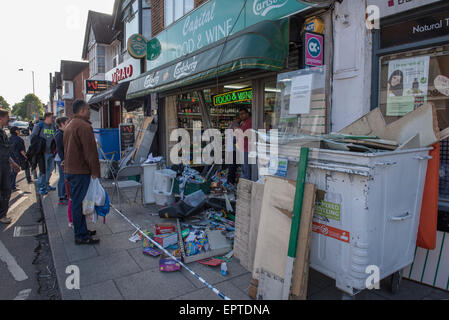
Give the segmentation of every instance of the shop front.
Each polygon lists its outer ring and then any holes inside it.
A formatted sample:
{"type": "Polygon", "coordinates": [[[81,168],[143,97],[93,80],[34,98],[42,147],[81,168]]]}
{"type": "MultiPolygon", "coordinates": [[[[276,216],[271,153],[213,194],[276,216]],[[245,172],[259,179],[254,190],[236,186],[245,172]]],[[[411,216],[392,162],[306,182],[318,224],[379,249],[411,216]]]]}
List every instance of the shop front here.
{"type": "MultiPolygon", "coordinates": [[[[432,103],[435,107],[440,131],[449,127],[449,4],[445,1],[428,0],[419,2],[415,1],[402,6],[394,2],[395,6],[388,8],[381,8],[381,22],[380,29],[374,33],[373,46],[373,82],[371,106],[373,110],[379,106],[388,124],[406,115],[427,103],[432,103]]],[[[448,259],[449,254],[443,252],[444,239],[449,231],[449,139],[444,139],[440,144],[439,179],[439,201],[438,232],[435,251],[430,251],[419,249],[416,254],[414,267],[409,268],[407,276],[412,279],[448,290],[447,276],[442,274],[442,268],[449,266],[443,262],[448,259]],[[427,262],[433,266],[426,269],[427,262]],[[443,282],[441,276],[446,278],[443,282]]]]}
{"type": "MultiPolygon", "coordinates": [[[[302,52],[305,20],[312,16],[311,8],[298,2],[289,1],[282,9],[271,8],[264,13],[254,12],[252,7],[240,12],[241,7],[233,8],[230,4],[221,8],[224,3],[211,1],[202,6],[150,41],[151,48],[160,48],[160,52],[152,52],[147,56],[155,59],[148,62],[149,72],[131,82],[126,98],[131,99],[149,95],[157,96],[159,115],[159,145],[164,147],[159,153],[169,160],[170,150],[176,142],[170,141],[170,136],[174,129],[185,129],[192,133],[196,122],[201,122],[202,130],[210,128],[220,130],[224,135],[224,130],[232,127],[242,109],[249,110],[253,128],[270,130],[277,127],[275,108],[276,94],[280,91],[277,87],[277,75],[282,72],[305,68],[302,52]],[[194,30],[196,19],[202,19],[203,24],[198,29],[194,30]],[[211,32],[215,32],[216,38],[210,38],[211,32]],[[153,45],[159,41],[160,46],[153,45]]],[[[192,153],[191,164],[197,166],[201,164],[200,157],[192,153]]],[[[323,105],[323,119],[325,116],[325,109],[323,105]]],[[[256,171],[253,178],[257,179],[256,171]]],[[[242,1],[231,1],[237,3],[242,1]]]]}
{"type": "Polygon", "coordinates": [[[125,123],[132,123],[138,126],[143,122],[144,116],[144,103],[143,99],[127,100],[126,95],[131,80],[137,78],[140,74],[140,60],[130,59],[119,65],[115,68],[111,70],[105,75],[106,83],[110,84],[107,89],[94,95],[88,102],[92,109],[100,112],[102,128],[119,128],[120,124],[125,123]]]}

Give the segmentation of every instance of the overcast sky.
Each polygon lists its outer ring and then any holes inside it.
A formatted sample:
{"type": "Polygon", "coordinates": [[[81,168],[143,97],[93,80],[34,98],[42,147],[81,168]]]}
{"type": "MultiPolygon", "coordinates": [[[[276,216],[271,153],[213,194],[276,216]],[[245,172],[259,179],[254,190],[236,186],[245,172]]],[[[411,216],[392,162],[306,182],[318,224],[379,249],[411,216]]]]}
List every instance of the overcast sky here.
{"type": "Polygon", "coordinates": [[[97,11],[112,14],[114,0],[21,0],[7,1],[1,0],[0,5],[0,96],[4,97],[11,106],[16,103],[21,101],[25,95],[32,92],[32,71],[35,71],[35,80],[36,94],[44,104],[49,101],[49,74],[60,70],[60,60],[67,60],[81,61],[83,43],[88,10],[97,11]],[[18,68],[23,68],[25,72],[18,72],[18,68]]]}

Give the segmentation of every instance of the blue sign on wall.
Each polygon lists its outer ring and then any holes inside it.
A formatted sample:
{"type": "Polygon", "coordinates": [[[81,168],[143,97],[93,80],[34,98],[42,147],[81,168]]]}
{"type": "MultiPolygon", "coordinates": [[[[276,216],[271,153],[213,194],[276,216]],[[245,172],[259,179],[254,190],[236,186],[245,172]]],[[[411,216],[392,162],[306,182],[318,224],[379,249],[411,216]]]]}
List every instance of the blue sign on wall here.
{"type": "Polygon", "coordinates": [[[65,102],[60,100],[58,101],[57,102],[57,107],[59,107],[64,108],[65,106],[65,102]]]}

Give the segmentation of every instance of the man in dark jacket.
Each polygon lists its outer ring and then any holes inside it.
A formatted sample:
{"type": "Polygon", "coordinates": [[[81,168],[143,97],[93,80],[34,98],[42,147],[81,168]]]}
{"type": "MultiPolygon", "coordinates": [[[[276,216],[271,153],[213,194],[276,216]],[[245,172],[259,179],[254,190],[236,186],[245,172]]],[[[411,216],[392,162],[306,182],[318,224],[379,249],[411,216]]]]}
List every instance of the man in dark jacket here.
{"type": "Polygon", "coordinates": [[[9,121],[9,112],[0,108],[0,224],[9,224],[12,222],[11,219],[7,218],[7,214],[9,207],[9,203],[11,195],[11,177],[10,179],[11,171],[11,166],[17,173],[20,169],[19,166],[11,159],[10,154],[10,147],[7,135],[2,128],[8,125],[9,121]]]}
{"type": "MultiPolygon", "coordinates": [[[[20,129],[17,127],[13,127],[9,130],[11,135],[9,139],[10,149],[10,155],[13,160],[19,165],[21,169],[25,170],[26,177],[29,184],[33,182],[32,181],[30,171],[30,167],[27,160],[25,150],[25,144],[24,140],[20,136],[20,129]]],[[[13,170],[11,170],[11,188],[12,192],[17,191],[16,183],[17,173],[13,170]]]]}
{"type": "Polygon", "coordinates": [[[91,179],[100,178],[100,168],[99,157],[93,129],[89,120],[90,116],[90,109],[86,102],[81,100],[77,100],[72,104],[74,117],[65,129],[63,138],[65,155],[64,166],[64,171],[69,183],[72,206],[73,223],[75,235],[75,243],[78,245],[87,245],[98,244],[99,240],[91,238],[96,232],[88,231],[85,217],[83,214],[82,203],[87,193],[91,179]]]}

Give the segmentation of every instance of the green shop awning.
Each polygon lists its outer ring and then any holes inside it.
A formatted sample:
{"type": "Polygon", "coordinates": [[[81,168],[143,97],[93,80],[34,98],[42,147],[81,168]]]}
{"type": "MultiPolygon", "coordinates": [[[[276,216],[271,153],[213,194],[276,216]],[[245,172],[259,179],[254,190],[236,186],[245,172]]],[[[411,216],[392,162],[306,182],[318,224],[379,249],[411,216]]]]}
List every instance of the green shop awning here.
{"type": "Polygon", "coordinates": [[[289,35],[289,26],[288,19],[273,21],[264,21],[254,25],[226,39],[222,40],[175,61],[148,72],[130,83],[126,99],[132,99],[144,96],[154,92],[161,92],[176,88],[181,87],[246,69],[258,69],[270,71],[278,71],[284,69],[288,55],[289,35]]]}

